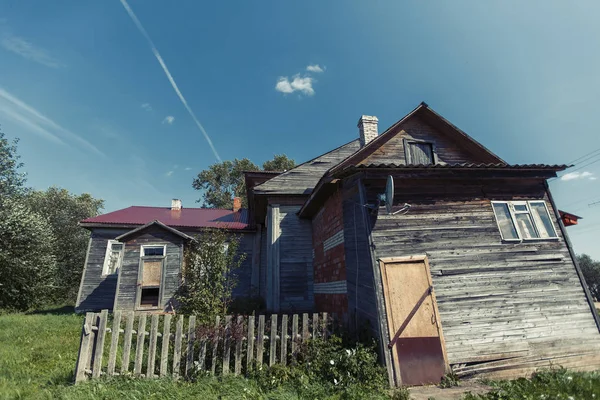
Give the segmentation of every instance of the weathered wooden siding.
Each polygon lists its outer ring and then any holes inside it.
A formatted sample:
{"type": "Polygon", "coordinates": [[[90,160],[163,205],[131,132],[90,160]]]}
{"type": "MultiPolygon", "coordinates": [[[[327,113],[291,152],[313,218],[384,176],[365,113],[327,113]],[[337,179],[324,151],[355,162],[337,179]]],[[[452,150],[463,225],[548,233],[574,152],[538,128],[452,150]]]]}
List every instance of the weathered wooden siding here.
{"type": "Polygon", "coordinates": [[[252,257],[254,242],[254,233],[239,233],[241,234],[231,233],[239,238],[239,243],[238,254],[244,254],[246,255],[244,260],[240,266],[235,272],[237,283],[233,291],[233,297],[244,297],[252,295],[252,257]]]}
{"type": "Polygon", "coordinates": [[[414,139],[432,142],[435,146],[436,153],[438,162],[450,164],[469,162],[477,163],[482,162],[487,162],[487,159],[482,159],[480,155],[472,154],[468,151],[460,147],[453,141],[445,135],[435,130],[417,117],[414,117],[403,124],[395,134],[389,132],[395,136],[358,164],[362,165],[387,163],[402,164],[406,164],[406,160],[403,139],[414,139]]]}
{"type": "Polygon", "coordinates": [[[266,226],[261,229],[261,252],[260,256],[259,277],[259,293],[262,298],[266,300],[267,298],[267,228],[266,226]]]}
{"type": "Polygon", "coordinates": [[[123,262],[119,272],[119,278],[118,287],[114,309],[117,310],[134,310],[136,306],[137,287],[140,258],[141,245],[166,245],[166,257],[163,274],[164,278],[161,290],[161,297],[159,304],[163,305],[163,310],[170,311],[172,305],[173,297],[179,285],[180,274],[184,241],[182,238],[166,230],[155,227],[151,227],[140,232],[136,235],[129,237],[125,243],[125,252],[123,258],[123,262]]]}
{"type": "Polygon", "coordinates": [[[311,193],[313,189],[325,172],[358,150],[360,146],[358,138],[340,147],[304,163],[253,188],[255,194],[271,195],[276,194],[301,195],[307,195],[311,193]]]}
{"type": "MultiPolygon", "coordinates": [[[[600,368],[600,336],[582,287],[542,182],[489,181],[485,182],[432,182],[427,185],[414,181],[403,181],[397,178],[395,204],[408,203],[412,205],[408,214],[386,215],[385,207],[380,207],[378,216],[372,228],[377,258],[426,254],[429,259],[450,364],[461,374],[480,373],[496,376],[509,376],[530,372],[537,367],[552,364],[575,368],[594,369],[600,368]],[[489,200],[545,199],[560,238],[556,240],[527,241],[522,243],[502,243],[489,200]]],[[[368,193],[372,199],[383,190],[382,182],[373,182],[368,193]]]]}
{"type": "Polygon", "coordinates": [[[102,276],[104,261],[108,240],[113,239],[128,230],[108,229],[96,229],[91,234],[91,241],[81,282],[80,291],[76,305],[76,312],[92,311],[104,309],[112,309],[114,302],[117,280],[117,274],[102,276]]]}

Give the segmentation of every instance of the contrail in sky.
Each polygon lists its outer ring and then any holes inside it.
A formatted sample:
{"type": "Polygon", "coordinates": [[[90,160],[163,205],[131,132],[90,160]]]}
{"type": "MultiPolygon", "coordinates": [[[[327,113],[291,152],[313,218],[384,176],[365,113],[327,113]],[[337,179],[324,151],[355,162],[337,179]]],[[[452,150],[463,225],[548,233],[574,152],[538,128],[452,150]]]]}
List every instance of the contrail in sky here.
{"type": "Polygon", "coordinates": [[[174,90],[192,118],[206,139],[213,153],[220,163],[221,159],[210,137],[189,106],[186,100],[177,85],[161,56],[153,42],[141,23],[138,19],[133,11],[128,4],[126,0],[119,0],[139,30],[148,42],[152,51],[170,82],[174,90]]]}

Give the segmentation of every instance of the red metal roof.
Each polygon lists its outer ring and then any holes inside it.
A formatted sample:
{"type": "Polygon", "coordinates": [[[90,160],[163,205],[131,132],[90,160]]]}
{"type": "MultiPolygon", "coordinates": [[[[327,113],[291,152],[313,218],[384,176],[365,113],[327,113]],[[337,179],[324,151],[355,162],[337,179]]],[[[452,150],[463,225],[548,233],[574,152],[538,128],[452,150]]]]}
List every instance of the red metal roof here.
{"type": "Polygon", "coordinates": [[[156,220],[168,226],[175,227],[184,227],[195,228],[208,227],[230,229],[244,229],[248,228],[248,213],[246,209],[242,209],[237,212],[231,210],[202,208],[183,208],[178,211],[172,210],[168,207],[156,207],[132,206],[127,208],[83,220],[80,224],[87,225],[98,224],[143,225],[156,220]]]}

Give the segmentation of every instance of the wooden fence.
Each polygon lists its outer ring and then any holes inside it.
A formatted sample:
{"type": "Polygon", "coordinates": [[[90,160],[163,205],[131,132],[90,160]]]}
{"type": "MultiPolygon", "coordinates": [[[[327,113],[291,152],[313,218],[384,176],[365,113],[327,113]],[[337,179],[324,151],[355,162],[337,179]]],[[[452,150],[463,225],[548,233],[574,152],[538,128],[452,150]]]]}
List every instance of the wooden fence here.
{"type": "Polygon", "coordinates": [[[195,316],[148,314],[116,311],[113,315],[104,310],[99,313],[87,313],[83,325],[74,381],[79,382],[89,377],[97,378],[103,375],[130,375],[151,378],[169,376],[176,378],[202,372],[209,374],[244,374],[259,364],[286,364],[294,359],[300,346],[308,339],[317,337],[328,338],[334,326],[333,319],[325,313],[283,315],[235,316],[228,316],[221,320],[218,316],[213,326],[197,326],[195,316]],[[174,321],[174,333],[171,325],[174,321]]]}

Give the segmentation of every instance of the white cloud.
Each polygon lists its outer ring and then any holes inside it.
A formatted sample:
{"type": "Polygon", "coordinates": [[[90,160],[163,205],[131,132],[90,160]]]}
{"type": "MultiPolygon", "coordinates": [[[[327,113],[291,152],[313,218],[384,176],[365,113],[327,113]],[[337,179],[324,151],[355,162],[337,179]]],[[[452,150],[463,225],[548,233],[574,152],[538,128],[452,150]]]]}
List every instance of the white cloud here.
{"type": "Polygon", "coordinates": [[[164,124],[166,123],[170,125],[174,123],[175,117],[171,116],[166,116],[162,122],[164,124]]]}
{"type": "Polygon", "coordinates": [[[168,171],[165,175],[168,177],[172,176],[174,172],[174,170],[169,170],[171,171],[168,171]]]}
{"type": "Polygon", "coordinates": [[[280,77],[275,87],[276,90],[285,94],[293,93],[297,91],[305,95],[310,96],[314,95],[315,92],[312,85],[314,81],[313,77],[307,76],[302,77],[298,74],[293,76],[291,81],[286,77],[280,77]]]}
{"type": "Polygon", "coordinates": [[[312,72],[315,73],[320,73],[324,72],[325,68],[326,67],[322,67],[317,64],[313,65],[309,65],[306,67],[306,71],[312,72]]]}
{"type": "Polygon", "coordinates": [[[151,39],[149,35],[129,5],[126,0],[121,0],[121,3],[132,20],[140,32],[147,41],[155,57],[161,66],[173,89],[203,135],[217,160],[221,163],[221,159],[210,137],[189,106],[187,102],[172,76],[158,50],[151,39]]]}
{"type": "Polygon", "coordinates": [[[151,111],[153,110],[151,105],[148,103],[143,103],[140,107],[146,111],[151,111]]]}
{"type": "Polygon", "coordinates": [[[586,171],[582,172],[575,172],[567,173],[559,178],[563,181],[577,180],[584,179],[591,180],[595,180],[597,179],[594,175],[593,173],[586,171]]]}
{"type": "Polygon", "coordinates": [[[0,45],[6,50],[12,52],[32,61],[53,68],[57,68],[64,67],[64,64],[63,64],[51,56],[44,50],[36,46],[22,37],[11,35],[7,35],[1,39],[0,45]]]}
{"type": "Polygon", "coordinates": [[[192,168],[190,167],[186,167],[185,170],[188,171],[192,170],[192,168]]]}
{"type": "Polygon", "coordinates": [[[69,141],[73,142],[103,157],[107,156],[96,147],[85,139],[63,127],[13,95],[0,87],[0,111],[8,117],[26,128],[47,139],[56,143],[65,144],[69,141]]]}

